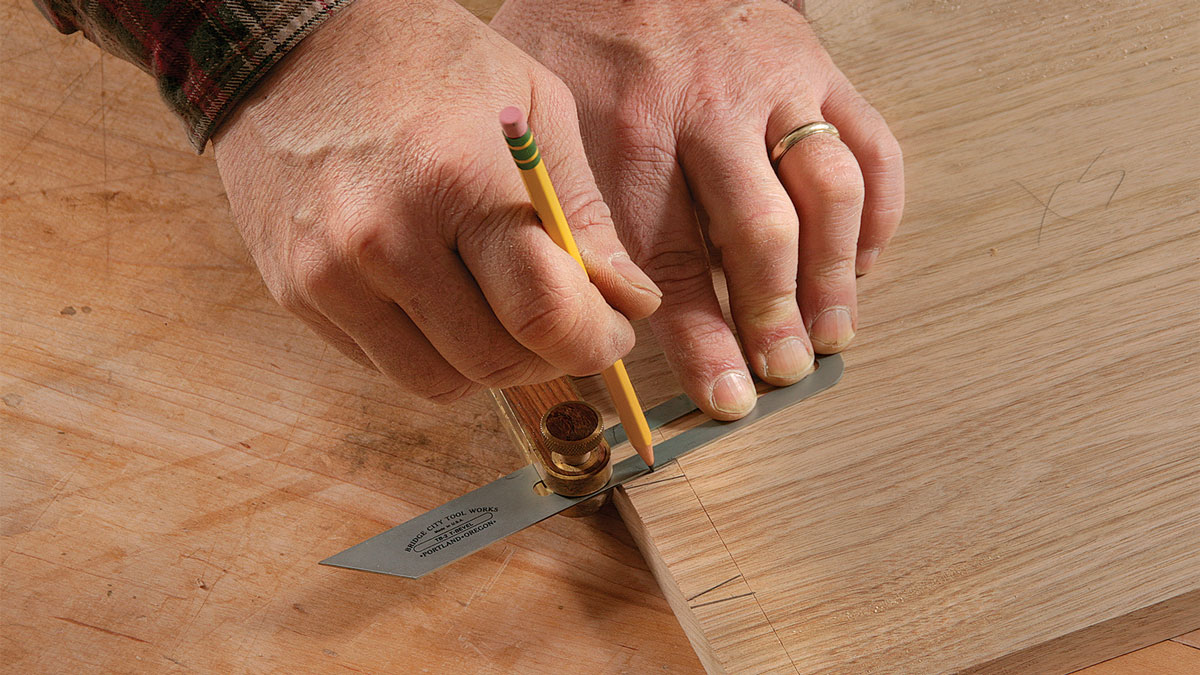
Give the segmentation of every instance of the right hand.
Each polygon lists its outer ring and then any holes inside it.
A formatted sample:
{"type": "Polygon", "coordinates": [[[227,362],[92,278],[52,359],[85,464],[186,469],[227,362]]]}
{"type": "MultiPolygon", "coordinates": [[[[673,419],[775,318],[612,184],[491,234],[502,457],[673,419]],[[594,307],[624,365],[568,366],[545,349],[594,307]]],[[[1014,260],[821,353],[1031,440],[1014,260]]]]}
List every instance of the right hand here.
{"type": "Polygon", "coordinates": [[[238,227],[273,296],[347,356],[379,370],[410,391],[439,402],[453,401],[484,386],[498,387],[599,372],[624,355],[635,341],[629,320],[645,317],[657,309],[661,293],[622,248],[584,155],[573,100],[564,83],[450,0],[358,0],[291,50],[213,138],[217,162],[238,227]],[[496,113],[509,104],[526,109],[589,272],[585,272],[542,231],[499,129],[496,113]]]}

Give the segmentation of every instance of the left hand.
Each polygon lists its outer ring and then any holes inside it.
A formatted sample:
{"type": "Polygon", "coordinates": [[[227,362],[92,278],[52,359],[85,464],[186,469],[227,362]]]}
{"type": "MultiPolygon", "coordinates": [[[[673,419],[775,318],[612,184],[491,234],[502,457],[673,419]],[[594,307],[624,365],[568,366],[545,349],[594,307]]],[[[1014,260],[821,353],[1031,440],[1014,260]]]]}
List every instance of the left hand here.
{"type": "Polygon", "coordinates": [[[868,270],[899,224],[904,196],[901,150],[884,121],[833,64],[800,12],[776,0],[691,0],[645,0],[617,3],[606,0],[508,0],[491,25],[566,81],[576,98],[587,152],[626,248],[664,293],[661,307],[649,321],[685,391],[708,414],[719,419],[737,419],[753,408],[755,397],[746,362],[767,382],[785,386],[812,372],[813,354],[838,352],[852,340],[857,323],[855,278],[868,270]],[[714,288],[696,207],[721,258],[728,282],[730,307],[747,359],[722,316],[714,288]],[[769,161],[768,150],[792,129],[822,119],[838,127],[842,139],[823,133],[806,137],[785,154],[776,172],[769,161]]]}

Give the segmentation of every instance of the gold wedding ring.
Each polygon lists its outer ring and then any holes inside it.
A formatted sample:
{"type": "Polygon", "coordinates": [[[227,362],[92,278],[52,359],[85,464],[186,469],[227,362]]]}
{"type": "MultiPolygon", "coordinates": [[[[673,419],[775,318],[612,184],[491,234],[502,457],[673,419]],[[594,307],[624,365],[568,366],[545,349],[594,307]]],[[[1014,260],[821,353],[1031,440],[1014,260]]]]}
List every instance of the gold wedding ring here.
{"type": "Polygon", "coordinates": [[[818,121],[805,124],[795,129],[787,134],[775,144],[770,154],[770,159],[773,167],[777,168],[780,161],[786,152],[799,142],[809,136],[819,133],[830,133],[836,138],[840,138],[840,134],[834,125],[824,121],[818,121]]]}

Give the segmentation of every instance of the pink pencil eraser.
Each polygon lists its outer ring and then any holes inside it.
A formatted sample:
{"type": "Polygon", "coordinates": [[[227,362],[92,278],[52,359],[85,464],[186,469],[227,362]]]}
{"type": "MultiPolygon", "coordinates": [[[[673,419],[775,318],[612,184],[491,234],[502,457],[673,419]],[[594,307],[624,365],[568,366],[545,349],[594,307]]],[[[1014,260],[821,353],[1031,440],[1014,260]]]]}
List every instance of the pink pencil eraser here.
{"type": "Polygon", "coordinates": [[[528,126],[525,114],[521,109],[515,106],[510,106],[503,109],[500,113],[499,118],[504,134],[509,138],[519,138],[525,135],[528,130],[528,126]]]}

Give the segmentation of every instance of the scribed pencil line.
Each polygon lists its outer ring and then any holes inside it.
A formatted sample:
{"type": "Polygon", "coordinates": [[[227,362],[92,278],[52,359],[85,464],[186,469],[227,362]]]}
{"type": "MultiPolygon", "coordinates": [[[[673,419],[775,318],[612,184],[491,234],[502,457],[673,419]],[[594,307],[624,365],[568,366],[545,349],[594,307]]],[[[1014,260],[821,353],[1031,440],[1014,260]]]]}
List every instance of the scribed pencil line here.
{"type": "Polygon", "coordinates": [[[735,599],[756,595],[753,591],[724,598],[703,603],[696,605],[690,606],[691,609],[695,609],[720,603],[735,599]]]}
{"type": "Polygon", "coordinates": [[[715,590],[737,579],[741,578],[741,574],[738,574],[706,590],[702,591],[687,598],[686,601],[689,602],[705,594],[715,590]]]}

